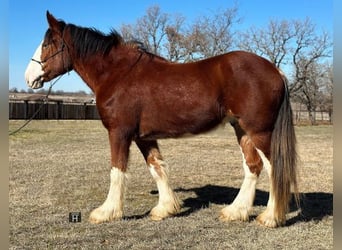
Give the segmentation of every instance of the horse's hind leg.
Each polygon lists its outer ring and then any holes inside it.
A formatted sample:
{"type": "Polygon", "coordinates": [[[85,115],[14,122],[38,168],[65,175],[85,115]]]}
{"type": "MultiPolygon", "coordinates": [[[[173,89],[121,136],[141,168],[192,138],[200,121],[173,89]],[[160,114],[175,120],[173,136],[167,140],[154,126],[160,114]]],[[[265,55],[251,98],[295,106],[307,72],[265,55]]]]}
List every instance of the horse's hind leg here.
{"type": "Polygon", "coordinates": [[[285,215],[283,214],[278,214],[275,209],[276,201],[275,201],[273,188],[274,188],[272,184],[272,167],[269,160],[262,151],[258,149],[258,152],[263,161],[264,165],[269,177],[270,183],[269,197],[267,205],[266,210],[259,215],[256,219],[261,225],[264,225],[268,227],[276,227],[281,225],[285,223],[285,215]]]}
{"type": "Polygon", "coordinates": [[[262,169],[263,165],[262,161],[257,151],[253,142],[249,136],[242,130],[238,124],[233,124],[237,136],[241,151],[243,160],[243,167],[245,176],[242,184],[238,194],[232,203],[221,210],[221,214],[220,219],[224,221],[229,221],[238,220],[245,221],[249,220],[249,213],[253,205],[255,194],[256,185],[258,177],[262,169]]]}
{"type": "Polygon", "coordinates": [[[159,200],[157,205],[151,210],[150,214],[152,220],[161,220],[174,214],[178,213],[180,210],[180,204],[176,196],[172,190],[169,184],[167,171],[167,167],[160,153],[158,146],[157,141],[150,141],[136,140],[136,143],[143,155],[149,168],[150,172],[152,176],[156,182],[159,194],[159,200]]]}

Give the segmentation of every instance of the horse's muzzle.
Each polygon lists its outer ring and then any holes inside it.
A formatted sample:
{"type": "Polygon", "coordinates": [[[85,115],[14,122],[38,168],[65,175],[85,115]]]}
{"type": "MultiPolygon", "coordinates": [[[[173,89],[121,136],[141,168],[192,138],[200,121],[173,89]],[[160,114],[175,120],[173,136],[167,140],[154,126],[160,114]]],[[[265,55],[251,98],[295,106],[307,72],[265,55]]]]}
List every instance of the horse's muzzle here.
{"type": "Polygon", "coordinates": [[[42,76],[38,76],[33,82],[27,82],[27,84],[30,88],[34,89],[38,89],[43,87],[44,83],[43,78],[42,76]]]}

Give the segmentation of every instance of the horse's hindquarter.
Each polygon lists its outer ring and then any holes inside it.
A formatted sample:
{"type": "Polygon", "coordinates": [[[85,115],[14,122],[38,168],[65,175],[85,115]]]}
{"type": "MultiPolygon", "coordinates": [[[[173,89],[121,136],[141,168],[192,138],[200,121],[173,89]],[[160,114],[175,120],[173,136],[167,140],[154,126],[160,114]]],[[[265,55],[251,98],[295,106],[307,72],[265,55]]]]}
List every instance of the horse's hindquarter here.
{"type": "Polygon", "coordinates": [[[224,55],[224,60],[222,60],[221,66],[224,82],[224,105],[227,112],[240,120],[240,124],[248,130],[251,129],[255,131],[259,131],[272,129],[278,113],[279,108],[282,102],[285,88],[284,82],[277,68],[270,62],[263,58],[251,53],[238,51],[224,55]]]}

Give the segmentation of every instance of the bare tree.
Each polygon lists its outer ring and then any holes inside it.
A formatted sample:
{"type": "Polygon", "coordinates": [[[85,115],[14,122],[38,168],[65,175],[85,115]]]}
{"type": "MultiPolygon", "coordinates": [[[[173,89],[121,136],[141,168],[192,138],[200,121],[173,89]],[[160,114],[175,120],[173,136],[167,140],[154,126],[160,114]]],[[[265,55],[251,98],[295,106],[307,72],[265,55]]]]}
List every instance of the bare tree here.
{"type": "Polygon", "coordinates": [[[125,41],[134,40],[138,40],[138,38],[135,34],[135,27],[133,25],[129,24],[122,24],[120,28],[120,31],[122,36],[125,41]]]}
{"type": "Polygon", "coordinates": [[[310,75],[308,72],[310,67],[324,58],[331,57],[332,51],[332,42],[328,33],[324,32],[321,34],[317,34],[315,26],[309,19],[302,21],[295,21],[294,24],[295,39],[295,43],[292,54],[292,59],[294,67],[294,80],[292,85],[290,89],[292,92],[296,92],[300,90],[307,80],[310,75]]]}
{"type": "Polygon", "coordinates": [[[282,21],[270,20],[266,28],[258,28],[252,27],[245,32],[241,32],[238,47],[244,50],[250,51],[267,58],[271,61],[278,67],[291,64],[295,66],[295,71],[296,79],[291,87],[291,92],[296,92],[300,87],[300,82],[296,80],[303,78],[303,70],[299,69],[299,67],[308,67],[312,63],[317,62],[323,58],[331,56],[331,49],[332,45],[329,36],[326,32],[319,34],[315,26],[309,18],[304,19],[306,20],[291,21],[283,20],[282,21]],[[302,63],[306,61],[305,65],[302,63]]]}
{"type": "Polygon", "coordinates": [[[319,90],[318,97],[316,101],[316,108],[317,108],[322,112],[328,112],[330,122],[332,121],[333,105],[333,69],[332,64],[328,63],[323,63],[325,64],[321,64],[317,65],[318,69],[317,68],[317,73],[319,77],[316,82],[317,86],[318,84],[319,90]]]}
{"type": "Polygon", "coordinates": [[[320,92],[320,97],[317,105],[318,107],[321,112],[328,112],[329,116],[329,121],[332,122],[333,104],[333,69],[332,64],[323,64],[325,65],[321,65],[320,69],[322,70],[322,76],[319,80],[320,92]]]}
{"type": "Polygon", "coordinates": [[[241,22],[241,18],[238,17],[238,8],[236,5],[235,7],[219,10],[211,15],[209,16],[203,16],[199,17],[195,23],[191,27],[187,34],[186,46],[188,51],[188,60],[193,60],[211,57],[228,52],[233,46],[234,42],[234,35],[233,26],[238,23],[241,22]]]}
{"type": "Polygon", "coordinates": [[[181,38],[179,42],[180,42],[180,46],[182,51],[183,51],[183,61],[185,62],[194,61],[205,58],[204,52],[206,47],[208,46],[206,37],[206,33],[202,31],[198,24],[193,24],[191,28],[188,30],[186,32],[181,38]]]}
{"type": "Polygon", "coordinates": [[[316,27],[309,18],[303,20],[287,21],[286,20],[280,21],[271,20],[266,28],[257,28],[253,27],[245,32],[241,33],[241,38],[239,48],[250,51],[265,57],[272,61],[278,68],[292,69],[291,79],[289,88],[292,96],[299,102],[304,104],[309,112],[309,116],[312,124],[316,123],[314,115],[317,108],[322,100],[323,96],[321,83],[328,75],[322,71],[322,60],[331,56],[332,43],[327,32],[318,32],[316,27]]]}
{"type": "Polygon", "coordinates": [[[304,59],[302,62],[298,62],[301,70],[305,70],[306,80],[302,82],[301,90],[293,94],[293,98],[297,101],[305,105],[308,111],[310,121],[312,125],[316,124],[316,119],[315,115],[318,110],[328,112],[331,120],[332,110],[332,85],[333,81],[332,76],[332,66],[320,63],[312,63],[307,67],[307,63],[304,59]]]}
{"type": "Polygon", "coordinates": [[[162,43],[165,38],[166,34],[166,28],[168,27],[169,19],[169,14],[163,13],[158,5],[155,5],[147,9],[146,13],[143,17],[138,19],[135,25],[124,24],[121,28],[121,32],[124,38],[130,40],[137,40],[143,43],[146,48],[151,52],[158,55],[162,54],[162,43]]]}
{"type": "Polygon", "coordinates": [[[309,113],[309,117],[312,124],[315,124],[314,112],[315,112],[322,96],[322,92],[316,90],[321,90],[319,83],[327,74],[321,70],[327,67],[322,66],[321,61],[325,58],[331,57],[332,51],[331,52],[332,44],[329,34],[325,32],[318,34],[315,25],[308,19],[301,21],[294,21],[295,45],[292,54],[292,59],[294,68],[293,72],[293,81],[290,90],[296,97],[300,99],[299,101],[305,104],[309,113]]]}
{"type": "MultiPolygon", "coordinates": [[[[305,69],[306,81],[301,84],[301,90],[293,94],[293,98],[299,102],[305,105],[308,111],[309,119],[313,126],[316,122],[315,112],[321,99],[320,86],[319,82],[321,77],[323,76],[319,66],[319,65],[315,64],[311,64],[310,66],[305,69]]],[[[304,65],[307,64],[306,60],[301,60],[303,61],[298,62],[298,66],[300,65],[299,71],[300,70],[304,69],[304,65]]]]}
{"type": "Polygon", "coordinates": [[[280,68],[282,64],[288,64],[291,47],[291,41],[295,35],[293,31],[290,23],[286,20],[280,21],[274,20],[270,20],[267,28],[259,28],[253,27],[244,32],[240,33],[240,41],[238,45],[241,49],[256,53],[258,55],[266,57],[271,61],[278,67],[280,68]]]}
{"type": "Polygon", "coordinates": [[[328,64],[326,68],[327,69],[326,72],[325,82],[323,90],[324,100],[322,104],[322,109],[328,112],[330,122],[332,122],[333,106],[333,81],[334,83],[333,76],[333,68],[332,64],[328,64]]]}
{"type": "Polygon", "coordinates": [[[174,15],[163,13],[157,4],[147,9],[146,13],[143,17],[138,19],[134,25],[124,24],[121,28],[121,32],[124,38],[130,40],[138,40],[142,42],[150,52],[161,55],[172,61],[192,61],[213,56],[227,52],[232,48],[234,41],[233,42],[234,33],[232,28],[234,24],[242,20],[237,17],[238,7],[229,8],[215,12],[213,15],[200,17],[191,25],[185,27],[185,18],[181,15],[174,15]]]}
{"type": "Polygon", "coordinates": [[[184,61],[184,59],[186,52],[184,48],[184,39],[185,39],[183,34],[182,28],[185,21],[185,17],[179,14],[177,14],[174,18],[166,28],[166,32],[167,40],[164,46],[166,50],[166,57],[171,61],[184,61]]]}

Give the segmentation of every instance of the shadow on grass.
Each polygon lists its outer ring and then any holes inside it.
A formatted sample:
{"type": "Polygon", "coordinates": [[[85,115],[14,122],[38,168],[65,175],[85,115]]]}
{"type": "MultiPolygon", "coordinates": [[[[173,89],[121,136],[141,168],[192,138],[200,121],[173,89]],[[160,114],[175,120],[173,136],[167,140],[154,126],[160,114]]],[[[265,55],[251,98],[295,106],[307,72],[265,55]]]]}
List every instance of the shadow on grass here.
{"type": "MultiPolygon", "coordinates": [[[[239,191],[239,189],[235,188],[212,185],[207,185],[202,187],[188,189],[178,188],[174,190],[177,193],[188,193],[193,192],[197,195],[194,199],[193,197],[182,200],[184,211],[176,215],[178,217],[186,217],[199,210],[204,208],[208,208],[210,204],[227,205],[233,202],[239,191]]],[[[287,220],[286,226],[289,226],[301,221],[321,221],[324,217],[333,215],[333,193],[314,192],[316,193],[301,193],[300,196],[301,197],[300,204],[301,211],[298,215],[287,220]]],[[[269,193],[261,190],[257,189],[254,204],[254,206],[262,206],[266,207],[268,199],[269,193]]],[[[149,211],[144,214],[124,217],[126,220],[146,218],[149,214],[149,211]]],[[[293,198],[290,204],[290,211],[293,212],[299,210],[293,198]]],[[[154,190],[150,192],[153,195],[158,195],[158,191],[154,190]]],[[[251,219],[255,219],[256,216],[251,216],[251,219]]]]}
{"type": "MultiPolygon", "coordinates": [[[[201,209],[209,207],[210,204],[227,205],[233,202],[238,193],[239,189],[235,188],[212,185],[207,185],[199,188],[185,189],[181,188],[175,189],[175,192],[194,192],[198,197],[183,199],[183,207],[187,209],[176,216],[187,216],[201,209]]],[[[333,215],[333,194],[331,193],[315,192],[317,193],[300,193],[301,200],[300,201],[301,213],[287,221],[287,226],[292,225],[300,221],[321,221],[325,216],[329,216],[333,215]]],[[[256,190],[256,195],[254,203],[254,206],[264,206],[266,207],[269,195],[266,191],[256,190]]],[[[293,199],[290,204],[290,210],[293,211],[299,210],[298,209],[293,199]]]]}

